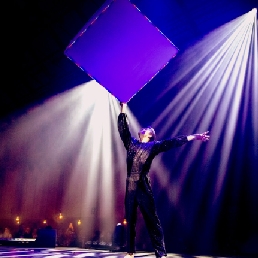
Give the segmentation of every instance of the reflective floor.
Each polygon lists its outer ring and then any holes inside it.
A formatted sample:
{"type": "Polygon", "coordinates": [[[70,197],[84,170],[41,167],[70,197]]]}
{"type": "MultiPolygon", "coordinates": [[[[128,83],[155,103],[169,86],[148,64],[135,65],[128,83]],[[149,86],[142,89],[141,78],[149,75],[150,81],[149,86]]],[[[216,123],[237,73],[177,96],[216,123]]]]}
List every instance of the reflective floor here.
{"type": "MultiPolygon", "coordinates": [[[[80,258],[87,257],[95,257],[116,258],[123,258],[126,253],[120,252],[114,252],[99,250],[88,249],[76,248],[67,248],[63,247],[49,248],[32,248],[26,247],[28,248],[6,247],[0,246],[0,256],[5,258],[10,257],[14,258],[17,257],[32,258],[50,257],[54,258],[71,257],[76,257],[80,258]]],[[[225,258],[222,256],[194,256],[178,254],[169,253],[167,257],[170,258],[210,258],[225,258]]],[[[154,253],[137,252],[135,255],[136,258],[155,258],[154,253]]],[[[236,256],[231,258],[238,257],[236,256]]]]}

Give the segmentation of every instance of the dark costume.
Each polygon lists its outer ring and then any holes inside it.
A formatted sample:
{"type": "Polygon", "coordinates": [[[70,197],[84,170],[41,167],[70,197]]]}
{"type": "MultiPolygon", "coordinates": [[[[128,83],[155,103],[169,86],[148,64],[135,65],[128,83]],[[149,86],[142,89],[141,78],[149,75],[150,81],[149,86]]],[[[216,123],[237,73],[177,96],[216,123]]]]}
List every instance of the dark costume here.
{"type": "Polygon", "coordinates": [[[157,141],[152,141],[144,143],[132,137],[130,133],[127,121],[127,115],[124,113],[120,113],[118,117],[118,129],[122,140],[127,151],[127,177],[126,186],[125,209],[127,224],[126,236],[127,244],[127,253],[135,253],[135,238],[136,234],[135,229],[136,225],[137,207],[139,207],[142,214],[154,248],[156,257],[166,256],[166,252],[164,242],[163,231],[157,214],[153,195],[148,174],[152,161],[157,154],[164,152],[172,148],[181,146],[188,141],[186,136],[175,137],[167,140],[157,141]]]}

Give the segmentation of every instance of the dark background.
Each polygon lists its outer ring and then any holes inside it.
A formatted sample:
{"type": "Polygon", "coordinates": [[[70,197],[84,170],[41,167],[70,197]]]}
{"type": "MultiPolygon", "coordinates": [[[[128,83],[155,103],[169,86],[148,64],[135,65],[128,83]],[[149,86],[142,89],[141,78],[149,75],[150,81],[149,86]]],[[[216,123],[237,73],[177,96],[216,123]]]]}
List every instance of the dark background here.
{"type": "MultiPolygon", "coordinates": [[[[38,103],[51,96],[64,91],[91,79],[64,55],[64,51],[70,42],[86,22],[101,6],[106,1],[100,0],[52,0],[39,1],[23,0],[7,1],[1,8],[7,19],[2,24],[2,83],[0,93],[0,117],[3,118],[17,114],[23,109],[38,103]]],[[[193,1],[187,0],[134,0],[133,3],[178,47],[181,52],[212,30],[255,8],[258,4],[256,0],[215,0],[208,1],[198,0],[193,1]]]]}

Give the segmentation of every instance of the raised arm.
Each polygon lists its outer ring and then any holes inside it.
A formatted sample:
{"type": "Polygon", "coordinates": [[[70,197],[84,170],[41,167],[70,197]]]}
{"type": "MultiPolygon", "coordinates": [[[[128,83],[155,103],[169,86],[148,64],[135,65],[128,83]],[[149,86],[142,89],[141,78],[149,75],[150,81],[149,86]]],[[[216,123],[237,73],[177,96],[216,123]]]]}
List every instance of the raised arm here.
{"type": "Polygon", "coordinates": [[[129,130],[129,127],[127,122],[126,107],[127,104],[125,103],[120,103],[121,109],[121,111],[118,117],[118,129],[121,139],[123,142],[126,149],[128,149],[131,141],[131,134],[129,130]]]}

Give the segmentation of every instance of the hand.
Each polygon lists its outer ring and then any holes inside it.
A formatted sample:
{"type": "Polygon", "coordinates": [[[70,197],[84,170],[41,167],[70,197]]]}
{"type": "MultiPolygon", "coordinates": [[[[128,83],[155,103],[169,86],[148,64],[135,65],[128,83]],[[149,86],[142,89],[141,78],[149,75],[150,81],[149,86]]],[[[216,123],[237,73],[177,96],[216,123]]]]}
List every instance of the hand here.
{"type": "Polygon", "coordinates": [[[206,132],[199,134],[194,134],[196,140],[207,141],[209,140],[210,136],[208,135],[209,131],[206,131],[206,132]]]}
{"type": "Polygon", "coordinates": [[[125,102],[120,102],[120,106],[123,107],[121,106],[126,106],[128,104],[125,102]]]}
{"type": "Polygon", "coordinates": [[[121,112],[121,113],[125,113],[125,111],[127,104],[126,102],[120,102],[121,112]]]}

